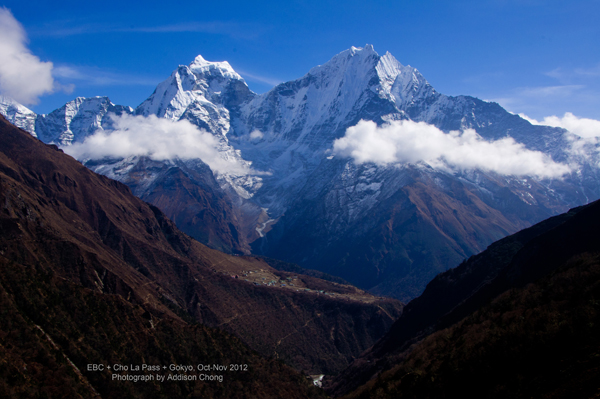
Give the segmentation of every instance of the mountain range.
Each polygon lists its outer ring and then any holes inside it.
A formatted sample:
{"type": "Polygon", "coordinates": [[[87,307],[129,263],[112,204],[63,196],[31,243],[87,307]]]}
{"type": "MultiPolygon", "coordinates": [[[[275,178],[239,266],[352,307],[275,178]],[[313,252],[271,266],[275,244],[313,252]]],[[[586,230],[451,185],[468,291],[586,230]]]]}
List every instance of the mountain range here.
{"type": "Polygon", "coordinates": [[[363,48],[352,47],[294,81],[279,84],[267,93],[255,95],[227,62],[210,62],[199,56],[190,64],[179,66],[168,79],[158,85],[153,94],[135,109],[112,104],[107,97],[79,98],[47,115],[38,115],[5,99],[0,110],[9,120],[46,142],[58,145],[93,170],[127,184],[137,196],[157,206],[185,232],[211,247],[232,253],[264,255],[335,275],[373,293],[409,300],[419,295],[434,276],[486,248],[490,243],[551,216],[600,197],[598,142],[581,138],[560,128],[534,125],[494,103],[467,96],[450,97],[437,92],[415,68],[403,65],[388,53],[381,56],[369,44],[363,48]],[[441,138],[451,150],[431,148],[432,137],[441,138]],[[126,140],[139,146],[128,151],[114,151],[126,140]],[[148,131],[148,125],[159,126],[159,121],[171,121],[157,133],[148,131]],[[381,145],[369,149],[374,137],[381,145]]]}

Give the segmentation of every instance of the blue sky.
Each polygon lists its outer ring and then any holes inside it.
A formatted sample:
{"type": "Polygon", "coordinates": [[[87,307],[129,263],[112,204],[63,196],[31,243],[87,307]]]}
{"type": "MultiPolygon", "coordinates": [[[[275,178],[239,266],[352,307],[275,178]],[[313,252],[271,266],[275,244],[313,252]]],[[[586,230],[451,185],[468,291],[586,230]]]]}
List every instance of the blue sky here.
{"type": "Polygon", "coordinates": [[[54,79],[73,91],[65,90],[41,96],[38,105],[27,105],[37,113],[47,113],[77,96],[107,95],[116,104],[138,106],[179,64],[188,64],[199,54],[209,61],[228,61],[245,79],[252,90],[261,94],[277,83],[295,79],[349,47],[370,44],[382,55],[389,50],[401,63],[416,67],[439,92],[450,95],[466,94],[498,102],[511,112],[522,113],[537,119],[571,112],[579,117],[600,119],[600,0],[546,1],[529,0],[431,1],[352,1],[304,0],[280,2],[256,1],[176,1],[169,5],[165,2],[89,2],[81,1],[41,2],[21,0],[2,3],[23,26],[29,39],[28,49],[43,61],[52,61],[54,79]]]}

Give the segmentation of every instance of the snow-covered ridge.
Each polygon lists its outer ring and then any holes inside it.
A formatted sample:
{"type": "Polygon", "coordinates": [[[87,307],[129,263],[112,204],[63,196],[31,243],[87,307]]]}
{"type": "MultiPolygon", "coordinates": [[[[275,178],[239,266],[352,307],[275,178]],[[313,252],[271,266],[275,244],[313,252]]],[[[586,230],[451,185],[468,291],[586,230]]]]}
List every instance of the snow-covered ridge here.
{"type": "Polygon", "coordinates": [[[16,126],[31,133],[34,137],[38,137],[35,131],[35,123],[37,116],[33,111],[10,98],[0,95],[0,113],[10,122],[16,126]]]}
{"type": "Polygon", "coordinates": [[[8,118],[11,122],[27,131],[44,142],[62,145],[69,145],[75,142],[81,142],[88,136],[99,130],[111,129],[112,123],[109,114],[119,115],[133,113],[133,108],[113,104],[107,97],[98,96],[89,98],[79,97],[67,103],[60,108],[48,114],[36,114],[32,111],[8,98],[4,97],[0,98],[0,112],[8,118]]]}
{"type": "Polygon", "coordinates": [[[83,142],[85,138],[99,130],[112,130],[112,121],[110,114],[120,115],[125,114],[132,114],[133,108],[113,104],[108,97],[97,96],[88,98],[79,97],[60,108],[47,115],[40,115],[36,123],[36,130],[41,140],[48,143],[55,143],[61,145],[69,145],[75,142],[83,142]]]}

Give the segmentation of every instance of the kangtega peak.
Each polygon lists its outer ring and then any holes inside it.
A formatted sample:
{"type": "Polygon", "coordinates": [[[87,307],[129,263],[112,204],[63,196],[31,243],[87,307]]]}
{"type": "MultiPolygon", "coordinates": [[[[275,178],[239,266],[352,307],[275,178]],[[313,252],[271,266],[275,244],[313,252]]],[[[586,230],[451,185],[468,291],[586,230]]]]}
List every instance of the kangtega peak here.
{"type": "Polygon", "coordinates": [[[158,85],[153,94],[136,109],[114,105],[106,98],[79,98],[48,115],[36,115],[14,105],[3,105],[0,110],[9,120],[47,142],[61,144],[80,143],[100,129],[109,135],[118,115],[156,116],[176,122],[185,121],[214,135],[219,158],[237,167],[206,174],[206,160],[184,159],[151,160],[143,156],[80,160],[89,168],[130,185],[135,194],[159,206],[189,234],[214,247],[230,251],[259,253],[337,275],[365,289],[406,300],[417,296],[431,278],[485,248],[494,241],[548,217],[600,197],[597,144],[559,128],[536,126],[492,103],[467,96],[450,97],[437,92],[415,68],[402,65],[390,53],[380,56],[369,44],[363,48],[352,47],[294,81],[279,84],[267,93],[255,95],[227,62],[208,62],[199,55],[189,66],[179,66],[168,79],[158,85]],[[363,162],[333,151],[334,143],[362,121],[372,121],[379,127],[404,121],[422,122],[444,132],[476,130],[478,142],[508,141],[521,151],[540,151],[546,161],[569,166],[570,173],[554,178],[500,172],[476,167],[439,167],[426,161],[385,163],[363,162]]]}

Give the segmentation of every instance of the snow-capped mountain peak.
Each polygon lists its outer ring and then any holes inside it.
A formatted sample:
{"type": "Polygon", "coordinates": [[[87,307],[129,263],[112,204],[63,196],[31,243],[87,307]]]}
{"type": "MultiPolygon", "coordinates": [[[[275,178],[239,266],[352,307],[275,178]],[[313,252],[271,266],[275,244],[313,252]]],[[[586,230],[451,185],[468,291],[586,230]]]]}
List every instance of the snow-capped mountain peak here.
{"type": "MultiPolygon", "coordinates": [[[[360,89],[364,90],[366,84],[383,99],[387,99],[396,102],[399,107],[409,102],[417,95],[433,95],[435,91],[418,70],[410,66],[404,66],[393,56],[387,51],[382,57],[375,51],[372,45],[368,44],[363,48],[353,47],[338,54],[325,64],[312,68],[306,76],[313,76],[323,80],[334,81],[339,78],[345,78],[345,83],[352,83],[355,87],[360,84],[360,89]]],[[[335,87],[333,84],[325,85],[335,87]]]]}
{"type": "MultiPolygon", "coordinates": [[[[173,121],[187,120],[197,127],[214,135],[218,141],[218,150],[223,160],[241,164],[250,170],[250,164],[243,160],[239,152],[229,144],[227,136],[231,128],[231,112],[235,110],[237,106],[255,96],[250,90],[240,75],[236,73],[228,62],[215,62],[207,61],[200,54],[188,65],[181,65],[173,72],[169,78],[159,84],[152,95],[136,108],[136,114],[146,116],[153,115],[173,121]]],[[[252,191],[259,187],[260,178],[243,174],[242,176],[232,172],[218,175],[219,183],[232,190],[241,198],[248,198],[252,196],[252,191]]]]}
{"type": "MultiPolygon", "coordinates": [[[[349,124],[357,123],[361,114],[363,118],[372,113],[372,118],[379,118],[375,115],[398,114],[406,103],[410,103],[415,95],[424,94],[429,95],[435,93],[433,89],[416,69],[400,64],[390,53],[380,57],[371,44],[364,47],[352,47],[338,54],[322,65],[314,67],[304,76],[296,80],[278,85],[269,92],[255,98],[241,109],[245,122],[241,124],[242,128],[235,132],[237,136],[245,136],[256,130],[264,134],[265,142],[274,143],[282,140],[290,142],[312,146],[311,155],[316,148],[325,149],[335,139],[341,136],[349,124]],[[279,115],[276,124],[272,119],[273,115],[279,115]],[[247,131],[242,129],[249,126],[247,131]]],[[[246,151],[259,151],[264,154],[264,148],[259,148],[257,141],[243,140],[239,144],[246,151]]],[[[320,154],[312,154],[318,156],[310,162],[320,162],[320,154]]],[[[274,149],[275,152],[281,153],[280,149],[274,149]]]]}
{"type": "MultiPolygon", "coordinates": [[[[311,68],[306,76],[328,76],[330,77],[349,70],[355,73],[370,71],[376,63],[379,57],[371,45],[367,45],[363,48],[353,46],[349,49],[341,52],[324,64],[311,68]]],[[[357,78],[360,76],[354,76],[357,78]]]]}
{"type": "Polygon", "coordinates": [[[204,97],[202,93],[194,93],[194,90],[197,86],[197,80],[195,76],[188,66],[180,65],[171,75],[169,78],[159,84],[152,95],[136,108],[136,114],[147,116],[154,115],[172,120],[179,120],[187,107],[198,97],[204,97]]]}
{"type": "Polygon", "coordinates": [[[207,75],[220,76],[227,79],[244,80],[231,66],[227,61],[217,62],[211,62],[206,60],[199,54],[189,66],[189,68],[196,76],[207,75]]]}
{"type": "MultiPolygon", "coordinates": [[[[136,109],[136,114],[140,114],[145,116],[154,115],[176,121],[181,119],[189,108],[204,108],[208,104],[212,109],[216,105],[222,104],[222,98],[230,89],[239,91],[241,85],[243,91],[250,92],[242,77],[236,73],[228,62],[213,62],[207,61],[199,54],[189,65],[181,65],[173,72],[169,78],[159,84],[153,94],[136,109]]],[[[224,108],[220,111],[226,112],[224,108]]],[[[226,134],[227,130],[221,133],[226,134]]]]}

